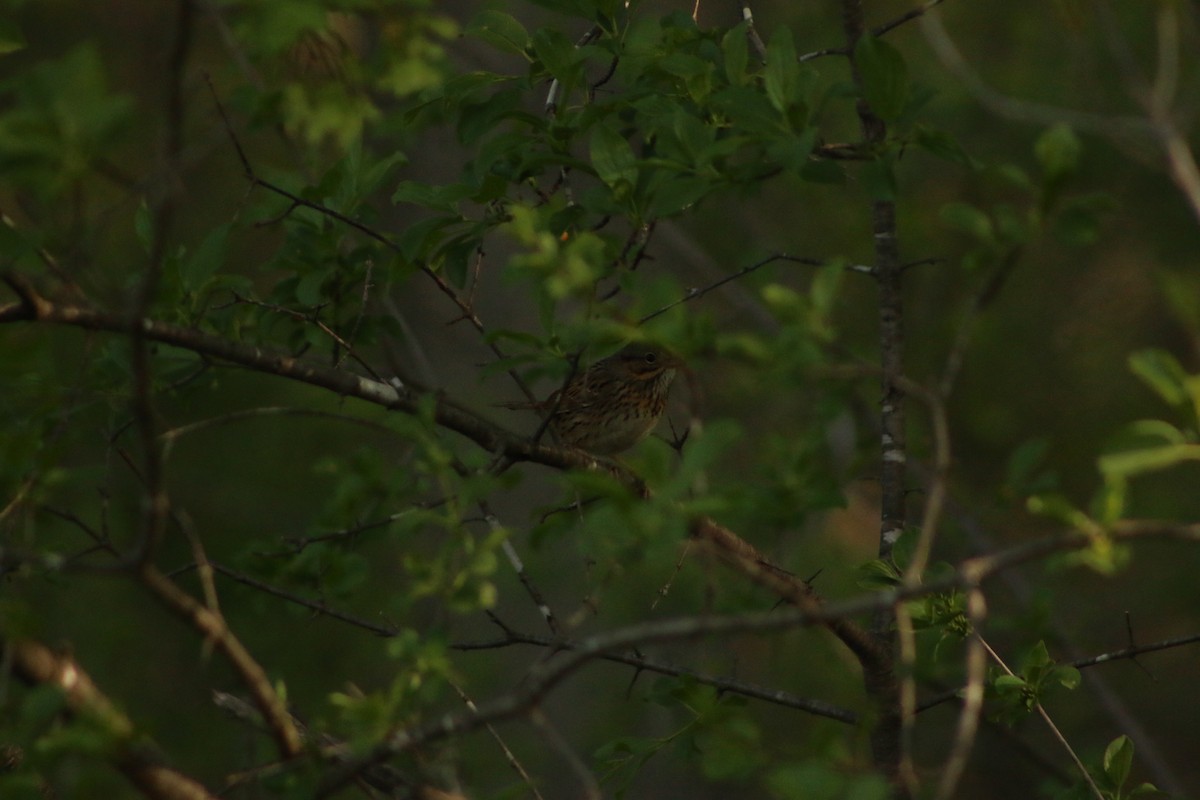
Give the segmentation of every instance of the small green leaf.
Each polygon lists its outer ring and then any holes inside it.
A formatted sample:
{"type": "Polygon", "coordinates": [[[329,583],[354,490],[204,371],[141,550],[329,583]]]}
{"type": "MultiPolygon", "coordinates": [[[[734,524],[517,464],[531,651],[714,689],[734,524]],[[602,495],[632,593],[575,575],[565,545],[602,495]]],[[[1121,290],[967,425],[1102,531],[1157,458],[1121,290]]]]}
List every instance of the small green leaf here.
{"type": "Polygon", "coordinates": [[[432,185],[410,181],[403,181],[397,187],[392,196],[392,203],[410,203],[441,211],[456,213],[458,209],[458,203],[472,194],[471,188],[462,184],[432,185]]]}
{"type": "Polygon", "coordinates": [[[919,127],[915,132],[914,139],[917,145],[928,152],[947,161],[966,167],[974,167],[974,162],[955,138],[943,131],[926,127],[919,127]]]}
{"type": "Polygon", "coordinates": [[[1062,122],[1046,130],[1036,141],[1034,149],[1035,155],[1049,179],[1058,179],[1074,173],[1078,166],[1082,150],[1081,143],[1071,128],[1062,122]]]}
{"type": "Polygon", "coordinates": [[[1042,468],[1049,448],[1049,442],[1041,437],[1024,442],[1013,451],[1008,460],[1005,483],[1007,490],[1018,496],[1026,495],[1055,488],[1057,477],[1054,473],[1042,468]]]}
{"type": "Polygon", "coordinates": [[[1019,676],[1005,674],[997,677],[994,682],[994,686],[999,690],[1013,691],[1014,690],[1024,690],[1027,685],[1026,681],[1019,676]]]}
{"type": "Polygon", "coordinates": [[[900,582],[900,576],[894,565],[884,559],[876,559],[861,565],[858,569],[858,585],[865,589],[873,589],[892,588],[900,582]]]}
{"type": "Polygon", "coordinates": [[[12,19],[4,18],[0,18],[0,55],[6,55],[16,51],[22,49],[26,46],[26,41],[24,36],[17,25],[12,19]]]}
{"type": "Polygon", "coordinates": [[[898,118],[907,105],[911,92],[906,65],[900,52],[889,44],[870,35],[864,35],[859,41],[855,49],[855,61],[860,71],[864,99],[875,113],[884,120],[890,121],[898,118]]]}
{"type": "Polygon", "coordinates": [[[1143,448],[1105,455],[1098,459],[1099,470],[1107,476],[1120,477],[1131,477],[1142,473],[1169,468],[1187,461],[1200,461],[1200,444],[1180,444],[1143,448]]]}
{"type": "Polygon", "coordinates": [[[185,290],[194,291],[202,287],[215,272],[223,265],[226,258],[229,225],[221,225],[212,231],[200,244],[193,253],[180,264],[180,279],[185,290]]]}
{"type": "Polygon", "coordinates": [[[1067,689],[1072,690],[1077,689],[1081,682],[1081,676],[1080,672],[1076,667],[1069,666],[1060,666],[1055,669],[1054,676],[1055,680],[1062,686],[1067,689]]]}
{"type": "Polygon", "coordinates": [[[1025,656],[1022,660],[1021,672],[1023,676],[1029,677],[1033,671],[1049,665],[1053,663],[1045,644],[1044,641],[1039,641],[1025,656]]]}
{"type": "Polygon", "coordinates": [[[1123,786],[1128,777],[1131,770],[1134,753],[1134,745],[1127,735],[1122,735],[1111,741],[1105,751],[1102,764],[1104,772],[1115,787],[1119,788],[1123,786]]]}
{"type": "Polygon", "coordinates": [[[1190,395],[1186,385],[1187,373],[1174,356],[1162,350],[1148,349],[1131,354],[1129,358],[1129,364],[1131,371],[1168,403],[1173,406],[1180,406],[1190,401],[1190,395]]]}
{"type": "Polygon", "coordinates": [[[943,222],[952,227],[962,231],[985,243],[992,243],[995,239],[995,233],[991,219],[982,211],[971,204],[959,201],[955,201],[944,205],[939,212],[939,216],[943,222]]]}
{"type": "Polygon", "coordinates": [[[568,79],[579,61],[580,53],[561,31],[550,28],[541,28],[535,32],[532,38],[532,44],[535,54],[552,76],[560,80],[568,79]]]}
{"type": "Polygon", "coordinates": [[[464,32],[469,35],[477,36],[502,51],[517,54],[528,58],[529,35],[523,25],[511,15],[500,11],[488,9],[480,12],[468,23],[464,32]]]}
{"type": "Polygon", "coordinates": [[[726,77],[730,84],[737,86],[743,85],[746,80],[746,69],[749,61],[748,54],[747,29],[746,23],[742,23],[729,30],[722,39],[722,47],[726,77]]]}
{"type": "Polygon", "coordinates": [[[795,99],[799,83],[799,64],[790,30],[785,26],[780,26],[772,37],[767,49],[767,61],[765,71],[765,88],[771,104],[780,112],[786,112],[795,99]]]}
{"type": "Polygon", "coordinates": [[[599,125],[593,132],[590,143],[591,160],[597,174],[604,183],[614,188],[623,182],[631,185],[637,180],[636,158],[627,140],[611,126],[599,125]]]}
{"type": "Polygon", "coordinates": [[[862,182],[864,187],[872,198],[879,201],[895,201],[897,194],[897,187],[895,174],[892,161],[886,154],[863,165],[861,173],[862,182]]]}

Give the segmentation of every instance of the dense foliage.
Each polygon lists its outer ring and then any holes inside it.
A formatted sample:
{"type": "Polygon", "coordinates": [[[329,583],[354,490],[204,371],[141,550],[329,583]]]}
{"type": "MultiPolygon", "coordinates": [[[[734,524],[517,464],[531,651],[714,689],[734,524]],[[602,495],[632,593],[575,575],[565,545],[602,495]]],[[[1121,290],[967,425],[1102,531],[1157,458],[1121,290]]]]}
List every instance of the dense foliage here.
{"type": "Polygon", "coordinates": [[[1184,126],[1195,95],[1193,13],[1181,5],[865,3],[698,5],[581,0],[488,4],[377,0],[8,3],[0,20],[0,541],[3,797],[572,797],[975,798],[1184,796],[1200,782],[1192,738],[1200,494],[1200,284],[1195,262],[1200,181],[1184,126]],[[530,406],[630,340],[664,346],[685,360],[659,434],[612,460],[560,445],[530,406]]]}

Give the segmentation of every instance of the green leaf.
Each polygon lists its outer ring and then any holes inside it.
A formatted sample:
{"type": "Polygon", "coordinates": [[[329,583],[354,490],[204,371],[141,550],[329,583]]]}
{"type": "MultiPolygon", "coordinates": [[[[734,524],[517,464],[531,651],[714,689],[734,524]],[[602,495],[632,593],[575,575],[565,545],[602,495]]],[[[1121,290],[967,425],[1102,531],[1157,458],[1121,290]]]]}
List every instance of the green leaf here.
{"type": "Polygon", "coordinates": [[[1016,690],[1024,690],[1027,686],[1027,682],[1019,676],[1005,674],[997,677],[994,682],[994,686],[999,690],[1011,691],[1016,690]]]}
{"type": "Polygon", "coordinates": [[[16,51],[22,49],[26,46],[26,41],[24,36],[17,25],[12,19],[5,17],[0,17],[0,55],[6,55],[16,51]]]}
{"type": "Polygon", "coordinates": [[[873,199],[881,201],[894,201],[897,196],[897,188],[892,159],[885,154],[863,165],[861,173],[862,182],[864,187],[873,199]]]}
{"type": "Polygon", "coordinates": [[[183,288],[189,291],[195,291],[201,288],[216,271],[224,264],[227,254],[229,226],[225,224],[217,227],[205,238],[191,255],[179,264],[180,277],[183,288]]]}
{"type": "Polygon", "coordinates": [[[1081,673],[1077,668],[1067,665],[1056,667],[1054,677],[1057,682],[1065,688],[1072,690],[1077,689],[1081,682],[1081,673]]]}
{"type": "Polygon", "coordinates": [[[922,126],[915,131],[914,140],[919,147],[936,156],[950,162],[966,167],[974,167],[975,163],[955,138],[943,131],[922,126]]]}
{"type": "Polygon", "coordinates": [[[550,28],[540,28],[532,36],[532,46],[538,58],[554,78],[565,81],[570,78],[580,58],[579,50],[560,31],[550,28]]]}
{"type": "Polygon", "coordinates": [[[1010,491],[1018,495],[1024,495],[1052,488],[1057,479],[1053,474],[1045,471],[1037,471],[1044,462],[1050,443],[1042,437],[1024,442],[1015,449],[1010,456],[1007,464],[1005,484],[1010,491]]]}
{"type": "Polygon", "coordinates": [[[1180,406],[1190,401],[1191,397],[1186,383],[1188,375],[1174,356],[1162,350],[1148,349],[1131,354],[1129,358],[1129,364],[1131,371],[1168,403],[1173,406],[1180,406]]]}
{"type": "Polygon", "coordinates": [[[1028,677],[1036,670],[1051,665],[1053,662],[1046,647],[1044,641],[1039,641],[1023,658],[1021,664],[1021,672],[1023,676],[1028,677]]]}
{"type": "Polygon", "coordinates": [[[886,42],[865,34],[859,41],[855,49],[855,60],[860,72],[864,99],[875,113],[884,120],[890,121],[898,118],[907,105],[911,92],[906,65],[900,52],[886,42]]]}
{"type": "Polygon", "coordinates": [[[1119,788],[1123,786],[1127,779],[1131,770],[1134,753],[1134,745],[1128,736],[1122,735],[1111,741],[1105,751],[1102,763],[1104,772],[1115,787],[1119,788]]]}
{"type": "Polygon", "coordinates": [[[431,185],[410,181],[403,181],[397,187],[392,196],[392,203],[410,203],[445,212],[458,213],[458,202],[471,196],[473,189],[462,184],[431,185]]]}
{"type": "Polygon", "coordinates": [[[1037,139],[1034,149],[1035,155],[1048,179],[1058,179],[1076,172],[1082,151],[1081,143],[1071,128],[1064,123],[1058,123],[1047,130],[1037,139]]]}
{"type": "Polygon", "coordinates": [[[748,54],[747,27],[745,23],[741,23],[728,31],[722,39],[722,47],[726,77],[731,85],[740,86],[746,82],[746,71],[749,59],[748,54]]]}
{"type": "Polygon", "coordinates": [[[888,561],[881,559],[876,559],[861,565],[858,569],[858,578],[857,582],[860,587],[868,590],[892,588],[900,582],[900,576],[895,567],[888,561]]]}
{"type": "Polygon", "coordinates": [[[992,243],[995,239],[995,233],[991,219],[982,211],[969,203],[958,201],[954,201],[943,206],[939,212],[939,216],[943,222],[950,226],[966,233],[984,243],[992,243]]]}
{"type": "Polygon", "coordinates": [[[1098,460],[1099,468],[1106,476],[1117,477],[1130,477],[1147,472],[1160,470],[1172,467],[1187,461],[1200,461],[1200,444],[1178,444],[1149,447],[1101,456],[1098,460]]]}
{"type": "Polygon", "coordinates": [[[502,51],[520,55],[528,59],[529,36],[523,25],[511,15],[500,11],[488,9],[478,13],[466,26],[464,33],[480,38],[502,51]]]}
{"type": "Polygon", "coordinates": [[[590,142],[590,153],[592,164],[601,180],[612,188],[616,188],[623,183],[633,185],[637,179],[636,159],[632,149],[624,137],[612,127],[608,125],[600,125],[594,129],[590,142]]]}
{"type": "Polygon", "coordinates": [[[1160,271],[1157,276],[1162,293],[1170,305],[1173,314],[1180,323],[1192,330],[1200,329],[1200,276],[1189,271],[1175,272],[1160,271]]]}
{"type": "Polygon", "coordinates": [[[785,113],[795,100],[799,84],[800,69],[791,32],[786,26],[780,26],[772,37],[767,49],[767,61],[765,71],[765,88],[771,104],[781,113],[785,113]]]}

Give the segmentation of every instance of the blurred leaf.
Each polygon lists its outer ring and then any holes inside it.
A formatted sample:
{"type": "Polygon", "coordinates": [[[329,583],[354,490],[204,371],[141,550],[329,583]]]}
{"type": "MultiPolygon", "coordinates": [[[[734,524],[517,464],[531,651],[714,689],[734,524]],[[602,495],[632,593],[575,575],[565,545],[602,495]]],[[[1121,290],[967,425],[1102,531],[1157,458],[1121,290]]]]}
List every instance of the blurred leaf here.
{"type": "Polygon", "coordinates": [[[773,34],[767,48],[767,60],[764,76],[766,92],[771,103],[779,112],[786,112],[795,100],[797,96],[800,69],[790,29],[785,26],[779,26],[773,34]]]}
{"type": "Polygon", "coordinates": [[[22,49],[26,46],[26,40],[15,20],[5,17],[0,17],[0,55],[6,55],[22,49]]]}
{"type": "Polygon", "coordinates": [[[209,279],[224,263],[227,256],[229,225],[225,224],[216,227],[205,237],[195,251],[180,263],[180,277],[183,288],[188,291],[196,291],[205,285],[209,279]]]}
{"type": "Polygon", "coordinates": [[[897,188],[895,175],[891,158],[885,155],[864,164],[861,172],[862,182],[870,197],[878,201],[895,201],[897,194],[897,188]]]}
{"type": "Polygon", "coordinates": [[[1191,331],[1200,330],[1200,275],[1179,271],[1161,271],[1156,274],[1161,290],[1177,320],[1191,331]]]}
{"type": "Polygon", "coordinates": [[[1059,123],[1048,129],[1040,135],[1035,144],[1034,152],[1048,179],[1055,180],[1071,175],[1077,170],[1082,151],[1082,146],[1078,138],[1070,127],[1064,123],[1059,123]]]}
{"type": "Polygon", "coordinates": [[[1129,364],[1131,371],[1168,403],[1173,406],[1182,406],[1191,400],[1187,384],[1187,374],[1176,358],[1166,351],[1155,349],[1137,351],[1129,356],[1129,364]]]}
{"type": "Polygon", "coordinates": [[[944,131],[923,126],[918,126],[914,133],[914,139],[918,146],[936,156],[950,162],[966,167],[975,167],[974,163],[957,139],[944,131]]]}
{"type": "Polygon", "coordinates": [[[1056,488],[1057,476],[1051,471],[1039,468],[1045,462],[1050,442],[1042,437],[1024,442],[1013,451],[1008,460],[1005,485],[1007,489],[1017,496],[1023,496],[1047,491],[1056,488]]]}
{"type": "Polygon", "coordinates": [[[885,800],[892,795],[887,782],[882,776],[871,774],[851,774],[837,764],[815,759],[797,764],[792,764],[772,769],[767,773],[765,781],[772,798],[779,800],[885,800]]]}
{"type": "Polygon", "coordinates": [[[1106,476],[1126,478],[1150,471],[1167,468],[1186,461],[1200,460],[1200,445],[1189,440],[1185,434],[1173,425],[1160,420],[1142,420],[1129,424],[1106,448],[1106,453],[1099,458],[1099,468],[1106,476]]]}
{"type": "Polygon", "coordinates": [[[869,35],[863,35],[855,47],[854,59],[861,75],[864,98],[874,112],[887,122],[899,117],[908,103],[911,92],[905,61],[899,51],[886,42],[869,35]]]}
{"type": "Polygon", "coordinates": [[[876,559],[859,566],[857,584],[863,589],[870,590],[894,588],[900,581],[900,575],[894,565],[889,561],[881,559],[876,559]]]}
{"type": "Polygon", "coordinates": [[[944,205],[941,209],[939,215],[943,222],[952,227],[968,234],[980,241],[986,243],[994,242],[995,234],[991,219],[981,210],[965,202],[956,201],[944,205]]]}

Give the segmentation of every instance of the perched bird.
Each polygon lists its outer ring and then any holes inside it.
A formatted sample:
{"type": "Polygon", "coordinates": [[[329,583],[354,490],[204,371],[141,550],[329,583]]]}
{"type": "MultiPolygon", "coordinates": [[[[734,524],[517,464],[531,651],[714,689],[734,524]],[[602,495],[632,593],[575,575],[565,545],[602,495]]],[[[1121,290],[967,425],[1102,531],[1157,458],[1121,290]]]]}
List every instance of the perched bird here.
{"type": "Polygon", "coordinates": [[[504,404],[509,408],[530,408],[550,417],[549,426],[561,443],[601,455],[614,455],[630,448],[649,434],[664,413],[670,387],[682,360],[667,351],[648,344],[630,344],[615,354],[595,363],[571,377],[565,386],[537,404],[521,403],[504,404]]]}

